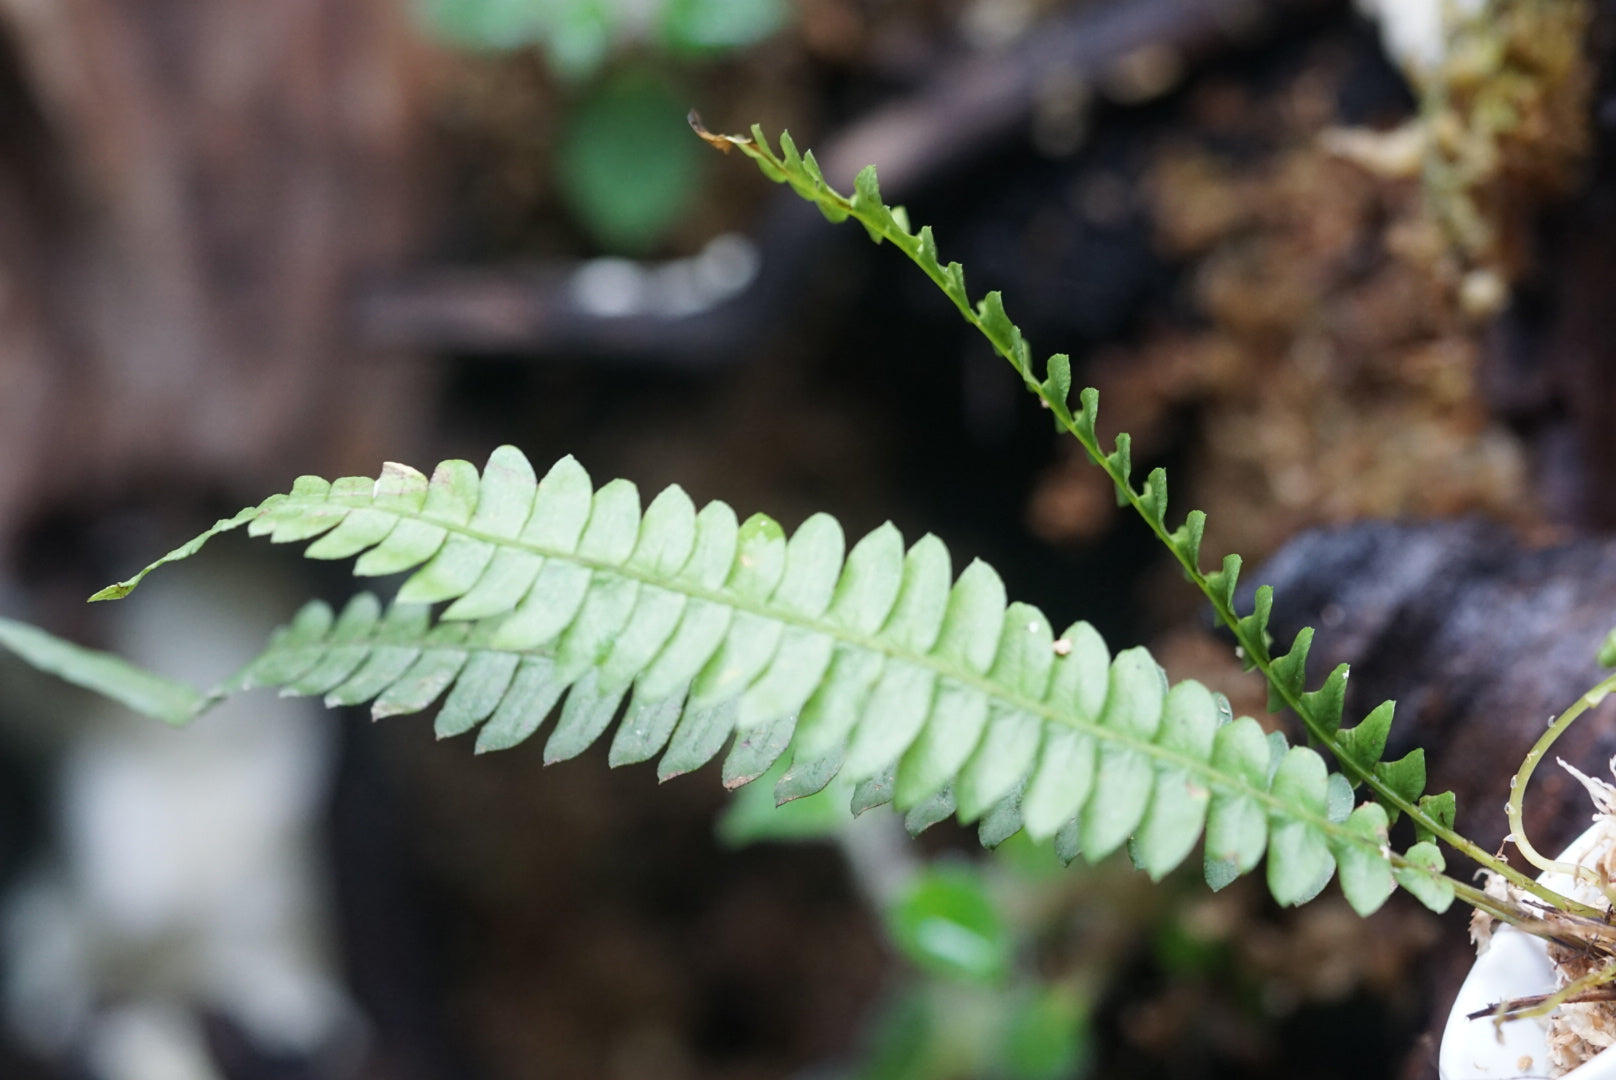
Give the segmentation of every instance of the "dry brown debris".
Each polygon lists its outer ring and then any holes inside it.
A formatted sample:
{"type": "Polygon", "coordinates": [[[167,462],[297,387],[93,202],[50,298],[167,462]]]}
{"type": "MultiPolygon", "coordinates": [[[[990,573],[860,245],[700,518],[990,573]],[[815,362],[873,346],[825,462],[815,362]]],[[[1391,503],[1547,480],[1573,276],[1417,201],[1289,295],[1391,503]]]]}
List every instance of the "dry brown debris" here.
{"type": "Polygon", "coordinates": [[[1466,277],[1488,273],[1507,283],[1517,278],[1529,260],[1533,212],[1545,197],[1566,193],[1588,149],[1588,103],[1593,89],[1593,71],[1585,52],[1593,6],[1585,0],[1489,0],[1473,15],[1455,21],[1445,61],[1419,86],[1428,145],[1425,166],[1431,209],[1466,277]]]}
{"type": "MultiPolygon", "coordinates": [[[[1175,472],[1179,490],[1209,514],[1207,550],[1261,557],[1302,527],[1363,517],[1450,516],[1474,511],[1523,524],[1533,517],[1523,449],[1514,435],[1492,419],[1478,383],[1479,338],[1446,279],[1430,270],[1445,248],[1428,224],[1418,180],[1375,176],[1326,148],[1322,135],[1334,125],[1333,102],[1349,65],[1326,52],[1281,92],[1256,100],[1230,84],[1205,85],[1193,94],[1190,109],[1213,123],[1207,139],[1176,136],[1158,146],[1144,187],[1163,252],[1189,262],[1190,296],[1204,323],[1159,327],[1137,343],[1094,358],[1088,376],[1101,393],[1103,429],[1132,433],[1137,461],[1190,441],[1189,463],[1175,472]]],[[[1052,470],[1034,500],[1033,525],[1049,538],[1081,539],[1071,525],[1108,494],[1074,477],[1088,467],[1075,454],[1052,470]]]]}
{"type": "MultiPolygon", "coordinates": [[[[1561,990],[1582,979],[1609,971],[1613,962],[1608,924],[1543,911],[1540,904],[1496,875],[1485,875],[1486,895],[1522,913],[1544,933],[1546,952],[1554,967],[1557,989],[1561,990]]],[[[1585,999],[1560,1004],[1544,1019],[1551,1076],[1564,1075],[1616,1044],[1616,1000],[1603,1000],[1607,986],[1599,986],[1585,999]]],[[[1593,821],[1603,829],[1573,844],[1573,851],[1561,857],[1591,868],[1606,888],[1616,879],[1616,786],[1584,774],[1562,760],[1558,763],[1585,787],[1594,805],[1593,821]]],[[[1497,920],[1477,909],[1470,920],[1471,937],[1480,955],[1488,949],[1497,920]]],[[[1598,909],[1610,910],[1609,896],[1585,880],[1567,892],[1575,899],[1598,909]]],[[[1540,1000],[1533,997],[1506,1003],[1511,1014],[1526,1017],[1536,1014],[1524,1008],[1540,1000]]]]}

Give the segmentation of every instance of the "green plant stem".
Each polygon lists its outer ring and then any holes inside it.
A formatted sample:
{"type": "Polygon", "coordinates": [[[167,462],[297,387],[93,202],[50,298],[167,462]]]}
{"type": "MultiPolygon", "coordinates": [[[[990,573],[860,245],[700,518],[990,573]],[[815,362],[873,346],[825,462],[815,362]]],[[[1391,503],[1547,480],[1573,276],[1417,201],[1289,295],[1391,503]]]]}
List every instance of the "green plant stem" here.
{"type": "MultiPolygon", "coordinates": [[[[1276,675],[1272,658],[1259,630],[1250,630],[1155,516],[1145,510],[1144,499],[1121,469],[1103,452],[1096,437],[1079,426],[1063,393],[1058,395],[1035,376],[1026,343],[1017,335],[1012,339],[988,326],[958,285],[920,256],[923,246],[931,244],[929,233],[910,234],[900,211],[894,217],[877,201],[845,197],[825,184],[810,154],[804,156],[805,171],[814,183],[801,180],[762,138],[708,134],[693,113],[690,120],[697,133],[721,150],[735,146],[761,166],[768,177],[786,183],[834,221],[854,217],[875,239],[888,241],[905,253],[951,300],[959,312],[1022,377],[1028,389],[1042,401],[1062,429],[1079,441],[1090,458],[1114,481],[1120,498],[1134,508],[1180,563],[1187,577],[1212,603],[1218,618],[1234,635],[1247,662],[1263,674],[1269,685],[1301,720],[1311,736],[1329,748],[1349,778],[1368,787],[1382,803],[1408,816],[1418,827],[1525,892],[1558,909],[1594,918],[1599,912],[1543,886],[1424,811],[1343,750],[1334,733],[1321,724],[1299,694],[1276,675]]],[[[1080,394],[1086,411],[1092,412],[1097,395],[1091,387],[1080,394]]]]}
{"type": "MultiPolygon", "coordinates": [[[[1524,913],[1507,901],[1499,899],[1468,883],[1461,882],[1447,875],[1415,867],[1424,873],[1445,878],[1451,883],[1456,898],[1469,906],[1486,914],[1501,922],[1531,933],[1535,922],[1541,922],[1524,913]]],[[[1390,856],[1391,865],[1400,868],[1415,866],[1394,851],[1390,856]]]]}
{"type": "MultiPolygon", "coordinates": [[[[1407,800],[1350,755],[1343,752],[1333,734],[1325,730],[1298,695],[1276,677],[1264,642],[1253,640],[1232,608],[1218,597],[1199,568],[1186,561],[1176,545],[1168,544],[1189,577],[1212,603],[1220,621],[1237,637],[1244,655],[1281,696],[1312,736],[1329,749],[1346,774],[1364,783],[1386,805],[1394,806],[1419,826],[1481,866],[1552,907],[1591,917],[1602,914],[1596,909],[1577,902],[1537,882],[1461,834],[1425,813],[1417,804],[1407,800]]],[[[1110,463],[1094,448],[1085,443],[1085,450],[1111,475],[1110,463]]],[[[1137,511],[1141,502],[1126,483],[1127,498],[1137,511]]],[[[1165,530],[1152,526],[1164,543],[1169,539],[1165,530]]],[[[1076,430],[1069,428],[1074,436],[1081,437],[1076,430]]]]}
{"type": "Polygon", "coordinates": [[[1524,858],[1542,871],[1566,874],[1599,888],[1616,908],[1616,900],[1608,883],[1589,867],[1549,859],[1537,851],[1526,835],[1523,816],[1524,797],[1527,786],[1536,768],[1552,745],[1584,712],[1600,704],[1616,686],[1616,673],[1605,678],[1580,696],[1573,704],[1554,720],[1528,753],[1510,783],[1511,790],[1506,809],[1511,839],[1524,858]]]}
{"type": "Polygon", "coordinates": [[[1588,973],[1549,994],[1540,997],[1500,1001],[1492,1015],[1495,1025],[1514,1020],[1545,1017],[1564,1004],[1589,991],[1616,981],[1616,965],[1608,965],[1588,973]]]}

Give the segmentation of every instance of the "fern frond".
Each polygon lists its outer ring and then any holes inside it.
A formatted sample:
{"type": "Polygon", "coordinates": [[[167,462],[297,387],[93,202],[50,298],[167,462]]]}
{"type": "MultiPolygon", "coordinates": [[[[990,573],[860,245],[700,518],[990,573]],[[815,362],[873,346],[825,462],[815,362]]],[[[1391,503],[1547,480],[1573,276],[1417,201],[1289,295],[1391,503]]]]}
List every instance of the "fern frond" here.
{"type": "Polygon", "coordinates": [[[150,672],[112,654],[77,645],[31,625],[0,617],[0,646],[7,649],[32,666],[82,688],[94,691],[137,712],[176,726],[187,724],[213,700],[191,685],[150,672]]]}
{"type": "MultiPolygon", "coordinates": [[[[1227,702],[1193,681],[1170,687],[1150,653],[1136,647],[1112,656],[1095,630],[1080,621],[1057,637],[1038,608],[1008,601],[999,575],[978,560],[954,578],[946,547],[930,535],[907,547],[889,523],[847,548],[838,522],[816,514],[790,535],[763,514],[741,522],[719,501],[698,510],[677,486],[660,493],[642,513],[634,485],[617,480],[595,489],[577,461],[564,457],[541,480],[518,450],[501,446],[481,473],[465,461],[444,461],[430,476],[390,463],[375,480],[308,478],[228,522],[276,542],[309,542],[309,557],[353,559],[356,575],[411,572],[391,606],[363,593],[336,613],[322,603],[308,604],[226,690],[268,685],[345,706],[369,701],[376,717],[416,712],[437,703],[440,736],[476,730],[478,751],[505,749],[535,736],[552,713],[556,719],[543,748],[546,762],[575,757],[615,728],[612,765],[656,757],[661,778],[698,769],[730,744],[723,775],[731,787],[753,780],[788,751],[796,762],[776,789],[781,800],[816,792],[838,774],[855,781],[855,810],[894,801],[918,825],[955,812],[992,844],[1023,828],[1070,858],[1100,859],[1128,843],[1135,862],[1156,878],[1180,864],[1205,831],[1207,876],[1217,886],[1254,868],[1267,850],[1269,886],[1282,902],[1298,903],[1317,893],[1341,864],[1343,890],[1359,910],[1374,910],[1392,889],[1394,869],[1424,883],[1441,869],[1387,854],[1384,810],[1351,807],[1350,785],[1309,748],[1289,747],[1247,718],[1230,721],[1227,702]]],[[[196,551],[196,540],[153,566],[196,551]]],[[[126,594],[146,571],[113,589],[126,594]]]]}
{"type": "MultiPolygon", "coordinates": [[[[1258,589],[1254,610],[1241,616],[1235,608],[1235,585],[1241,562],[1236,555],[1227,556],[1221,570],[1205,574],[1198,563],[1205,518],[1193,510],[1176,530],[1168,527],[1166,477],[1155,469],[1140,488],[1131,479],[1131,448],[1127,435],[1119,435],[1111,452],[1102,448],[1095,431],[1099,395],[1092,387],[1081,390],[1077,412],[1070,409],[1071,363],[1063,353],[1051,356],[1040,379],[1030,348],[1019,328],[1009,318],[998,293],[990,292],[973,305],[959,263],[942,264],[931,228],[913,229],[904,210],[884,205],[873,166],[859,172],[852,197],[841,194],[827,184],[811,152],[801,152],[783,131],[778,154],[757,125],[749,137],[708,133],[693,112],[690,121],[697,134],[721,150],[740,149],[769,179],[788,185],[833,222],[856,219],[876,242],[890,242],[904,252],[954,304],[966,322],[982,334],[1050,411],[1058,428],[1077,438],[1088,456],[1115,484],[1119,505],[1131,505],[1180,563],[1187,578],[1205,593],[1218,616],[1236,637],[1244,662],[1268,679],[1273,709],[1290,708],[1311,737],[1331,752],[1353,787],[1366,786],[1391,815],[1408,814],[1422,837],[1436,837],[1533,895],[1559,906],[1578,906],[1533,881],[1453,830],[1452,822],[1426,812],[1424,756],[1416,752],[1396,762],[1382,762],[1365,754],[1373,739],[1344,740],[1341,731],[1344,671],[1332,675],[1317,692],[1305,688],[1306,639],[1282,656],[1273,656],[1268,635],[1271,590],[1258,589]]],[[[1377,721],[1390,721],[1391,702],[1377,721]]],[[[1446,793],[1436,797],[1439,806],[1452,797],[1446,793]]]]}

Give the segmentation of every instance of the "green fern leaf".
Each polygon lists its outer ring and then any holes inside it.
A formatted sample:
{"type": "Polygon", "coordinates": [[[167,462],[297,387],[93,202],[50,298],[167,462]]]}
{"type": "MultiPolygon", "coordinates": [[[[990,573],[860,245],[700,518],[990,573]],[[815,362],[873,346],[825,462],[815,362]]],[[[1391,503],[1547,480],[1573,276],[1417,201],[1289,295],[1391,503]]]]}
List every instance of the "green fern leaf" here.
{"type": "Polygon", "coordinates": [[[465,633],[466,625],[449,623],[431,627],[429,609],[424,605],[395,603],[377,623],[365,661],[344,681],[324,695],[325,704],[333,707],[359,704],[376,698],[394,687],[412,667],[424,651],[447,645],[452,648],[465,633]]]}
{"type": "MultiPolygon", "coordinates": [[[[1189,856],[1206,820],[1211,791],[1184,766],[1162,759],[1155,766],[1157,772],[1151,804],[1130,844],[1134,862],[1154,880],[1159,880],[1189,856]]],[[[1163,749],[1196,761],[1207,760],[1211,755],[1220,712],[1212,694],[1196,682],[1183,682],[1172,688],[1165,701],[1162,727],[1158,743],[1163,749]]]]}
{"type": "Polygon", "coordinates": [[[520,744],[536,732],[567,688],[555,678],[555,662],[544,655],[523,658],[493,712],[478,731],[476,749],[478,753],[507,749],[520,744]]]}
{"type": "Polygon", "coordinates": [[[1058,353],[1051,355],[1046,364],[1046,378],[1042,384],[1043,398],[1055,412],[1057,424],[1061,426],[1071,422],[1072,417],[1068,407],[1072,383],[1070,358],[1065,354],[1058,353]]]}
{"type": "MultiPolygon", "coordinates": [[[[1094,780],[1097,752],[1097,741],[1087,733],[1052,726],[1046,733],[1043,751],[1023,797],[1023,814],[1029,833],[1039,841],[1054,835],[1087,802],[1094,780]]],[[[1106,703],[1111,656],[1099,634],[1087,623],[1080,622],[1065,630],[1060,640],[1065,656],[1053,673],[1048,701],[1086,723],[1097,723],[1106,703]]]]}
{"type": "MultiPolygon", "coordinates": [[[[767,618],[745,609],[733,613],[726,633],[695,678],[690,691],[690,703],[695,706],[709,706],[729,699],[747,686],[775,655],[785,625],[779,620],[767,618]]],[[[738,535],[738,554],[725,588],[743,603],[761,604],[774,592],[785,570],[787,542],[783,529],[766,515],[756,514],[743,524],[738,535]]]]}
{"type": "MultiPolygon", "coordinates": [[[[1456,815],[1456,798],[1452,791],[1440,793],[1422,796],[1419,801],[1420,808],[1429,819],[1441,827],[1452,829],[1456,815]]],[[[1431,831],[1422,826],[1418,830],[1418,840],[1432,840],[1431,831]]]]}
{"type": "Polygon", "coordinates": [[[636,691],[615,735],[608,757],[609,764],[614,767],[647,761],[663,749],[676,727],[684,702],[683,694],[647,701],[636,691]]]}
{"type": "Polygon", "coordinates": [[[895,799],[901,810],[917,806],[945,788],[949,790],[952,805],[952,781],[979,743],[988,721],[990,699],[980,689],[943,677],[935,685],[928,721],[899,763],[895,799]]]}
{"type": "Polygon", "coordinates": [[[589,671],[569,692],[556,726],[544,748],[544,763],[551,764],[576,757],[596,742],[610,726],[626,693],[626,688],[602,691],[597,671],[589,671]]]}
{"type": "Polygon", "coordinates": [[[1170,546],[1184,564],[1193,571],[1198,572],[1200,557],[1200,550],[1204,535],[1206,517],[1203,511],[1193,510],[1186,515],[1185,521],[1169,538],[1170,546]]]}
{"type": "Polygon", "coordinates": [[[728,740],[734,728],[736,705],[732,699],[703,707],[687,707],[674,731],[667,749],[657,764],[658,781],[665,781],[700,768],[716,756],[728,740]]]}
{"type": "MultiPolygon", "coordinates": [[[[1332,846],[1337,862],[1342,891],[1351,906],[1361,915],[1368,915],[1378,909],[1394,889],[1396,883],[1387,858],[1369,852],[1361,844],[1339,843],[1332,846]]],[[[1388,842],[1389,821],[1385,809],[1376,803],[1367,803],[1354,810],[1347,821],[1348,828],[1384,847],[1388,842]]]]}
{"type": "MultiPolygon", "coordinates": [[[[471,628],[463,624],[445,623],[433,628],[427,636],[425,645],[397,678],[380,693],[375,695],[371,714],[377,718],[418,712],[437,700],[448,686],[456,680],[469,657],[469,651],[463,646],[471,628]]],[[[357,701],[369,700],[369,695],[361,695],[357,701]]]]}
{"type": "Polygon", "coordinates": [[[998,801],[982,818],[978,830],[979,841],[985,849],[994,849],[1022,830],[1024,825],[1021,809],[1021,799],[1023,785],[1019,784],[998,801]]]}
{"type": "Polygon", "coordinates": [[[956,805],[950,788],[944,788],[917,804],[906,813],[904,823],[907,830],[912,836],[917,836],[926,829],[953,816],[956,811],[956,805]]]}
{"type": "Polygon", "coordinates": [[[1117,485],[1117,506],[1128,506],[1133,494],[1130,483],[1132,465],[1131,454],[1131,436],[1125,432],[1119,434],[1116,438],[1113,451],[1104,458],[1105,464],[1117,485]]]}
{"type": "Polygon", "coordinates": [[[778,805],[816,794],[825,789],[840,773],[845,755],[840,747],[827,754],[810,760],[793,760],[790,767],[776,784],[775,799],[778,805]]]}
{"type": "Polygon", "coordinates": [[[1054,835],[1076,816],[1089,799],[1094,786],[1098,753],[1098,741],[1086,733],[1055,728],[1045,731],[1043,748],[1023,798],[1023,816],[1030,835],[1036,840],[1042,841],[1054,835]]]}
{"type": "MultiPolygon", "coordinates": [[[[219,689],[225,693],[265,686],[288,686],[317,667],[332,652],[330,633],[335,617],[329,606],[321,601],[313,601],[301,608],[290,623],[276,631],[264,653],[252,661],[233,679],[219,689]]],[[[367,631],[365,654],[360,663],[368,658],[370,635],[367,631]]]]}
{"type": "Polygon", "coordinates": [[[1165,470],[1159,467],[1152,470],[1139,494],[1140,510],[1147,523],[1158,529],[1165,529],[1165,521],[1167,506],[1167,483],[1165,470]]]}
{"type": "Polygon", "coordinates": [[[1106,706],[1098,727],[1119,737],[1102,741],[1095,788],[1082,813],[1080,835],[1081,851],[1090,862],[1096,861],[1120,847],[1132,834],[1144,814],[1151,792],[1154,770],[1149,756],[1143,751],[1160,726],[1166,681],[1154,659],[1144,649],[1135,647],[1119,654],[1111,666],[1106,706]]]}
{"type": "Polygon", "coordinates": [[[290,693],[306,696],[324,695],[348,680],[368,657],[375,626],[382,615],[382,605],[373,593],[359,593],[347,603],[326,638],[323,658],[310,669],[295,679],[284,683],[290,693]]]}
{"type": "MultiPolygon", "coordinates": [[[[1034,714],[1000,704],[992,707],[983,739],[962,769],[954,786],[962,820],[974,821],[1025,779],[1035,763],[1044,728],[1034,714]]],[[[1051,628],[1042,613],[1029,605],[1014,602],[1005,611],[998,652],[989,678],[1033,700],[1044,701],[1055,655],[1051,628]]]]}
{"type": "MultiPolygon", "coordinates": [[[[608,670],[615,659],[621,677],[637,678],[637,685],[648,701],[669,696],[678,688],[688,685],[701,669],[728,629],[732,609],[704,597],[720,589],[736,556],[739,528],[735,515],[726,505],[716,502],[705,507],[695,518],[696,534],[690,558],[665,593],[677,595],[678,602],[659,612],[653,629],[659,637],[666,623],[666,635],[660,641],[634,641],[636,655],[609,657],[608,670]],[[635,660],[647,665],[637,673],[628,667],[635,660]],[[645,651],[642,647],[653,644],[657,647],[645,651]]],[[[624,651],[620,640],[616,653],[624,651]]]]}
{"type": "Polygon", "coordinates": [[[1242,559],[1236,554],[1231,553],[1225,556],[1220,569],[1207,575],[1205,583],[1208,595],[1216,605],[1229,612],[1234,611],[1235,595],[1242,566],[1242,559]]]}
{"type": "Polygon", "coordinates": [[[785,754],[795,727],[795,715],[786,715],[775,721],[738,733],[730,754],[726,758],[722,770],[722,780],[726,789],[732,790],[753,782],[766,773],[785,754]]]}
{"type": "Polygon", "coordinates": [[[1440,914],[1450,906],[1454,898],[1453,882],[1441,875],[1446,866],[1442,854],[1433,842],[1422,841],[1409,849],[1403,857],[1404,865],[1394,868],[1395,880],[1429,909],[1440,914]]]}
{"type": "Polygon", "coordinates": [[[884,204],[880,194],[876,171],[873,166],[867,166],[855,177],[854,194],[851,201],[853,213],[863,221],[869,222],[865,227],[872,240],[880,244],[892,232],[907,232],[894,217],[893,211],[884,204]]]}
{"type": "MultiPolygon", "coordinates": [[[[1288,820],[1275,822],[1270,839],[1267,868],[1269,888],[1276,900],[1283,904],[1299,905],[1316,896],[1328,881],[1335,866],[1327,838],[1308,820],[1288,820]]],[[[1293,747],[1283,758],[1273,780],[1273,792],[1287,806],[1306,806],[1317,815],[1324,815],[1329,781],[1321,758],[1301,747],[1293,747]]]]}
{"type": "Polygon", "coordinates": [[[1302,706],[1310,713],[1320,731],[1331,738],[1338,737],[1345,700],[1346,686],[1349,674],[1348,664],[1340,664],[1333,670],[1319,689],[1301,694],[1302,706]]]}
{"type": "Polygon", "coordinates": [[[919,734],[931,709],[936,681],[935,673],[897,659],[888,659],[870,689],[862,709],[863,715],[880,721],[859,723],[848,743],[845,767],[851,779],[862,780],[896,767],[899,758],[919,734]]]}
{"type": "Polygon", "coordinates": [[[1263,585],[1256,590],[1254,598],[1254,610],[1238,620],[1236,631],[1240,639],[1247,644],[1248,654],[1245,659],[1248,668],[1259,662],[1270,662],[1268,625],[1271,614],[1273,597],[1271,586],[1263,585]]]}
{"type": "Polygon", "coordinates": [[[1245,788],[1231,787],[1214,792],[1210,802],[1204,847],[1206,880],[1215,891],[1256,867],[1266,849],[1268,838],[1266,810],[1251,792],[1267,788],[1271,778],[1271,756],[1266,736],[1254,720],[1241,718],[1219,729],[1214,738],[1212,760],[1215,768],[1222,774],[1241,777],[1245,788]]]}
{"type": "MultiPolygon", "coordinates": [[[[502,447],[489,459],[492,467],[496,462],[506,478],[492,490],[501,501],[497,529],[489,529],[486,535],[496,540],[495,551],[483,573],[447,609],[444,616],[455,619],[485,618],[509,612],[526,594],[543,566],[543,558],[532,549],[573,552],[589,514],[593,491],[586,471],[569,455],[554,465],[536,487],[526,481],[533,469],[516,465],[509,452],[515,448],[502,447]],[[515,538],[525,546],[499,545],[497,541],[515,538]]],[[[319,558],[312,546],[306,554],[319,558]]],[[[516,453],[525,466],[526,458],[516,453]]]]}
{"type": "MultiPolygon", "coordinates": [[[[1096,431],[1098,404],[1098,391],[1091,387],[1085,387],[1079,394],[1080,410],[1073,418],[1073,431],[1086,448],[1098,447],[1096,431]]],[[[1091,456],[1097,456],[1097,451],[1090,450],[1091,456]]]]}
{"type": "Polygon", "coordinates": [[[886,805],[892,801],[895,779],[893,770],[887,769],[873,776],[860,781],[855,786],[850,802],[850,811],[856,817],[871,809],[886,805]]]}
{"type": "Polygon", "coordinates": [[[980,742],[958,777],[955,787],[961,821],[969,822],[977,819],[1012,790],[1023,786],[1036,762],[1044,735],[1044,726],[1035,716],[1019,710],[1000,707],[992,711],[980,742]]]}
{"type": "Polygon", "coordinates": [[[471,730],[491,716],[510,687],[521,659],[517,654],[491,651],[473,651],[454,687],[440,709],[434,724],[435,735],[440,738],[448,738],[471,730]]]}
{"type": "MultiPolygon", "coordinates": [[[[309,542],[313,557],[354,557],[356,573],[414,571],[388,608],[363,593],[336,615],[320,602],[306,606],[234,683],[273,686],[347,705],[370,701],[376,717],[422,711],[441,698],[435,729],[443,736],[476,730],[478,752],[515,747],[555,718],[543,751],[547,763],[577,756],[612,730],[611,764],[656,758],[662,780],[700,768],[730,746],[722,772],[729,786],[753,781],[788,752],[796,761],[775,786],[781,802],[820,791],[837,775],[854,785],[855,811],[894,801],[917,829],[949,812],[974,821],[990,846],[1025,827],[1066,857],[1098,859],[1129,842],[1136,862],[1156,878],[1180,863],[1205,831],[1208,875],[1215,885],[1253,868],[1267,848],[1270,886],[1283,902],[1298,902],[1320,889],[1340,860],[1352,860],[1351,899],[1363,906],[1380,891],[1381,834],[1350,817],[1351,784],[1327,773],[1319,756],[1229,717],[1227,703],[1193,682],[1169,689],[1159,665],[1141,648],[1112,655],[1090,626],[1078,622],[1057,639],[1036,607],[1008,602],[1002,581],[988,565],[975,561],[951,583],[948,551],[929,535],[906,550],[895,528],[883,525],[845,551],[841,527],[825,514],[811,517],[789,538],[773,520],[756,514],[743,525],[719,502],[697,511],[681,490],[662,492],[642,514],[637,490],[622,480],[594,489],[582,467],[567,457],[540,479],[515,450],[500,448],[482,473],[462,462],[444,462],[430,476],[392,464],[370,485],[300,479],[291,490],[230,521],[270,540],[309,542]],[[518,595],[495,596],[491,580],[518,595]]],[[[1415,779],[1407,762],[1377,765],[1400,790],[1415,779]]],[[[1164,510],[1164,482],[1154,473],[1146,488],[1164,510]]],[[[1318,692],[1323,703],[1339,691],[1339,678],[1318,692]]],[[[1302,649],[1283,662],[1301,670],[1302,649]]]]}
{"type": "Polygon", "coordinates": [[[1018,327],[1009,318],[1004,308],[1001,294],[997,291],[991,291],[985,295],[976,310],[978,325],[999,352],[1008,358],[1017,372],[1029,381],[1033,381],[1031,349],[1018,327]]]}
{"type": "Polygon", "coordinates": [[[1395,702],[1385,700],[1353,728],[1340,730],[1338,734],[1338,743],[1346,757],[1364,771],[1372,770],[1383,754],[1394,714],[1395,702]]]}
{"type": "Polygon", "coordinates": [[[1387,788],[1407,803],[1414,804],[1423,793],[1426,781],[1426,768],[1423,748],[1417,748],[1394,762],[1378,762],[1374,768],[1375,775],[1385,784],[1387,788]]]}
{"type": "Polygon", "coordinates": [[[131,664],[114,655],[82,647],[27,624],[0,617],[0,645],[35,667],[80,687],[99,693],[137,712],[176,726],[184,725],[205,708],[210,700],[202,692],[185,683],[160,676],[131,664]]]}
{"type": "MultiPolygon", "coordinates": [[[[1269,711],[1277,712],[1284,708],[1287,696],[1291,698],[1300,698],[1305,691],[1306,679],[1306,660],[1309,653],[1314,632],[1312,627],[1304,627],[1298,633],[1290,650],[1272,661],[1272,675],[1269,688],[1269,711]]],[[[1266,615],[1267,606],[1259,602],[1259,608],[1266,615]]],[[[1271,592],[1266,595],[1271,605],[1271,592]]]]}

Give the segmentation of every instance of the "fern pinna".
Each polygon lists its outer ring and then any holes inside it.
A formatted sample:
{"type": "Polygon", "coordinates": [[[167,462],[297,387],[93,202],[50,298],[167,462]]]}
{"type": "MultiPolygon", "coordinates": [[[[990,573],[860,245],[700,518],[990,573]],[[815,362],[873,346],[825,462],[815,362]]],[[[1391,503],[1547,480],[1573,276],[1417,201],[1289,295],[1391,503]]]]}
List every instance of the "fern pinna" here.
{"type": "Polygon", "coordinates": [[[570,456],[539,478],[520,451],[502,446],[480,472],[464,460],[442,462],[430,476],[390,463],[377,478],[299,479],[291,490],[225,521],[98,598],[124,596],[151,568],[195,552],[209,536],[242,526],[275,542],[309,542],[309,558],[353,559],[356,575],[411,573],[389,606],[363,593],[335,614],[324,603],[310,603],[224,691],[265,685],[347,706],[369,701],[376,717],[421,711],[442,698],[435,725],[442,736],[477,730],[478,750],[506,749],[534,736],[554,711],[544,759],[556,762],[582,753],[618,721],[610,749],[613,765],[659,757],[662,778],[699,768],[731,743],[722,771],[730,787],[750,782],[788,751],[794,758],[776,793],[783,799],[812,794],[840,773],[856,781],[856,809],[894,801],[917,830],[956,811],[992,844],[1023,828],[1067,858],[1099,859],[1127,843],[1137,864],[1157,878],[1181,863],[1205,830],[1206,877],[1216,887],[1253,868],[1267,849],[1269,886],[1282,903],[1313,897],[1339,868],[1342,890],[1358,911],[1374,911],[1399,880],[1436,908],[1452,899],[1435,846],[1422,842],[1401,856],[1387,852],[1388,813],[1373,801],[1354,808],[1350,784],[1313,751],[1230,715],[1226,701],[1191,680],[1169,687],[1157,663],[1139,647],[1113,655],[1086,622],[1055,634],[1038,608],[1008,601],[997,573],[978,560],[954,577],[945,545],[929,535],[906,547],[889,523],[846,549],[842,529],[829,515],[814,515],[790,535],[760,514],[741,522],[722,501],[698,509],[678,486],[663,491],[642,510],[635,486],[619,479],[597,489],[570,456]]]}

